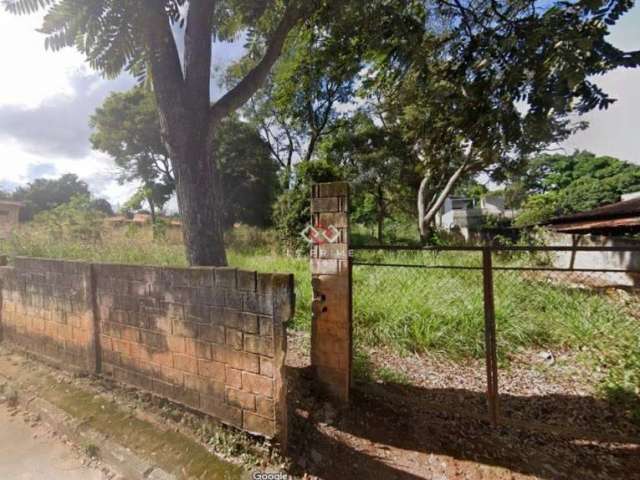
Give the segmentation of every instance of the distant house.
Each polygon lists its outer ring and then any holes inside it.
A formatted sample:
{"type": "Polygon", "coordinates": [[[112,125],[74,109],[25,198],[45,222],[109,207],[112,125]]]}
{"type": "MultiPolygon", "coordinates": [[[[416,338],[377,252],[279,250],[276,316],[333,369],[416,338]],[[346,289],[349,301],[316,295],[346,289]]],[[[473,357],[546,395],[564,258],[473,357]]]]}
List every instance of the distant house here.
{"type": "Polygon", "coordinates": [[[15,230],[19,223],[20,211],[24,204],[18,202],[4,201],[0,200],[0,239],[8,238],[15,230]]]}
{"type": "Polygon", "coordinates": [[[509,218],[513,217],[513,211],[505,209],[505,205],[504,198],[500,195],[494,195],[488,194],[479,200],[466,197],[454,196],[447,197],[436,218],[436,224],[439,228],[450,231],[455,231],[459,233],[468,241],[475,232],[479,232],[484,225],[485,220],[487,216],[493,216],[509,218]]]}
{"type": "Polygon", "coordinates": [[[150,214],[146,213],[135,213],[133,217],[132,221],[137,224],[142,224],[140,225],[148,224],[152,223],[152,218],[150,214]]]}

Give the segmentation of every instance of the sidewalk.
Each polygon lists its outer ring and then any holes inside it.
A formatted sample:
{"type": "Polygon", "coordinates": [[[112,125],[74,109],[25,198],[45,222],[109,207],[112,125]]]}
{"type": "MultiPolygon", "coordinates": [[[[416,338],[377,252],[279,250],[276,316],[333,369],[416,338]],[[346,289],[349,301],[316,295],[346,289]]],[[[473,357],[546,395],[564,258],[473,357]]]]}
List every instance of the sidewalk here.
{"type": "Polygon", "coordinates": [[[8,409],[6,405],[0,405],[0,478],[8,480],[104,480],[108,478],[103,472],[86,465],[86,460],[58,437],[52,435],[52,431],[46,426],[41,423],[26,423],[24,417],[8,409]]]}

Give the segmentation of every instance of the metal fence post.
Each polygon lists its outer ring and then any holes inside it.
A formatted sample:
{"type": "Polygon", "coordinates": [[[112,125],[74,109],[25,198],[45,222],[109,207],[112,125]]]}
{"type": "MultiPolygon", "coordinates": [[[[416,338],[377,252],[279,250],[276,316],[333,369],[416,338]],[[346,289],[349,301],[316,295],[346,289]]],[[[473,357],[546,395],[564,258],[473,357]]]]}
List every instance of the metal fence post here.
{"type": "Polygon", "coordinates": [[[482,252],[483,266],[484,313],[485,327],[485,346],[487,377],[487,388],[489,415],[493,426],[497,425],[498,417],[498,382],[497,359],[495,313],[493,279],[492,252],[490,247],[485,247],[482,252]]]}

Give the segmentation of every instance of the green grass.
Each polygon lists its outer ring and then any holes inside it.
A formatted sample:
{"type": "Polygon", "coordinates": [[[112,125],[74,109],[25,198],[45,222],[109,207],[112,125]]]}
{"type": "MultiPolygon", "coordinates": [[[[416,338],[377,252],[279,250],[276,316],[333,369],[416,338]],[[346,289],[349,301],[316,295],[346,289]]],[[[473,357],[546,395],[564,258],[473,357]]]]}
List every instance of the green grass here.
{"type": "MultiPolygon", "coordinates": [[[[626,304],[608,294],[518,272],[496,271],[494,275],[498,352],[503,362],[507,354],[524,349],[567,349],[586,352],[591,363],[607,369],[609,376],[604,387],[611,395],[622,399],[637,398],[640,380],[640,322],[636,315],[640,301],[634,299],[626,304]]],[[[358,345],[386,345],[398,350],[439,352],[454,358],[481,357],[484,352],[484,330],[482,272],[478,270],[440,270],[370,266],[354,266],[354,318],[355,340],[358,345]]],[[[10,254],[118,263],[186,266],[183,247],[124,236],[113,236],[98,243],[52,240],[39,230],[28,230],[19,237],[0,246],[0,250],[10,254]]],[[[237,244],[232,243],[228,253],[230,264],[241,268],[269,272],[285,272],[295,274],[297,303],[292,328],[309,331],[311,321],[311,285],[308,259],[284,257],[245,240],[237,244]]],[[[481,265],[480,253],[401,253],[367,252],[358,254],[357,261],[467,267],[481,265]]],[[[516,255],[494,258],[498,266],[543,265],[548,259],[537,256],[516,255]]]]}

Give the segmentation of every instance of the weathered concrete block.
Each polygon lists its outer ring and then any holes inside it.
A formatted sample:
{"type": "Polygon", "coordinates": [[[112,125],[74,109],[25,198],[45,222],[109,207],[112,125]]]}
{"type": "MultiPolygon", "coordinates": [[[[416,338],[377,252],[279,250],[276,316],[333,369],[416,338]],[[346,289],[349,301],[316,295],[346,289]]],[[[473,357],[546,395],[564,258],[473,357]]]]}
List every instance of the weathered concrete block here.
{"type": "Polygon", "coordinates": [[[149,390],[156,394],[210,414],[225,423],[286,442],[286,388],[284,378],[284,360],[286,352],[285,325],[294,312],[293,275],[264,274],[227,268],[201,268],[189,269],[140,267],[128,265],[93,265],[75,262],[21,258],[15,267],[0,267],[2,330],[5,338],[33,352],[94,372],[99,370],[118,381],[149,390]]]}

